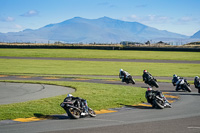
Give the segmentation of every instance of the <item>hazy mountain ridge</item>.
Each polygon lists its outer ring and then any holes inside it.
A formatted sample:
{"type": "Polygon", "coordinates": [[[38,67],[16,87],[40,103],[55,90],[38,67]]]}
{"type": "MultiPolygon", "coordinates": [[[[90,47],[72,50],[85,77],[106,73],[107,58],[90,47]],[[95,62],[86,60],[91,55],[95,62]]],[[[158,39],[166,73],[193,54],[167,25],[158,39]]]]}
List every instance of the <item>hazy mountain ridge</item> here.
{"type": "Polygon", "coordinates": [[[157,29],[152,27],[147,26],[137,22],[130,22],[113,19],[106,17],[95,19],[89,19],[78,17],[74,17],[74,18],[61,22],[62,23],[50,24],[35,30],[27,29],[23,31],[18,32],[0,33],[0,41],[17,42],[41,42],[54,41],[73,42],[94,43],[92,42],[103,43],[118,43],[122,41],[126,41],[143,42],[150,40],[156,41],[177,40],[186,40],[191,37],[179,34],[157,29]]]}

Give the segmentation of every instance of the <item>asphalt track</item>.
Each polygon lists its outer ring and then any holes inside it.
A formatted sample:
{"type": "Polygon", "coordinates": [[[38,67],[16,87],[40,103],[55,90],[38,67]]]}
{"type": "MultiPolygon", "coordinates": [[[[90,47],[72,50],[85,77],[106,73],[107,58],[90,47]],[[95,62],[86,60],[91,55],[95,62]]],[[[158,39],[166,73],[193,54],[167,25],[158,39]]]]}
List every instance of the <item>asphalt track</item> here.
{"type": "MultiPolygon", "coordinates": [[[[134,132],[139,133],[143,132],[148,133],[152,132],[157,133],[167,133],[171,132],[182,133],[200,133],[200,94],[197,93],[197,89],[195,89],[193,85],[191,85],[192,91],[191,93],[187,92],[175,92],[173,87],[171,83],[159,82],[159,89],[164,92],[169,92],[173,95],[181,97],[180,99],[172,103],[172,108],[167,108],[162,110],[154,109],[150,107],[137,106],[125,106],[122,108],[116,109],[112,109],[118,112],[97,115],[97,117],[93,118],[88,117],[77,120],[70,120],[66,114],[60,115],[55,115],[50,118],[46,120],[39,121],[33,122],[25,122],[27,123],[9,121],[9,120],[0,122],[0,132],[5,133],[21,133],[30,132],[28,133],[37,132],[45,132],[54,133],[52,132],[63,133],[67,132],[70,133],[93,133],[91,132],[97,133],[104,132],[115,133],[128,132],[126,133],[134,132]]],[[[109,84],[122,85],[127,85],[119,81],[97,80],[81,80],[66,78],[53,79],[49,79],[42,77],[36,77],[22,78],[15,76],[7,76],[3,77],[0,77],[0,80],[16,79],[20,80],[46,80],[67,81],[71,81],[103,83],[109,84]]],[[[136,85],[128,85],[133,86],[148,87],[147,85],[141,82],[136,82],[136,85]]],[[[37,88],[41,88],[40,84],[37,88]]],[[[162,77],[156,77],[158,79],[162,77]]]]}
{"type": "Polygon", "coordinates": [[[5,104],[16,103],[33,100],[50,97],[61,95],[74,92],[74,89],[66,87],[59,86],[55,86],[42,84],[37,84],[19,83],[14,83],[0,82],[0,104],[5,104]]]}

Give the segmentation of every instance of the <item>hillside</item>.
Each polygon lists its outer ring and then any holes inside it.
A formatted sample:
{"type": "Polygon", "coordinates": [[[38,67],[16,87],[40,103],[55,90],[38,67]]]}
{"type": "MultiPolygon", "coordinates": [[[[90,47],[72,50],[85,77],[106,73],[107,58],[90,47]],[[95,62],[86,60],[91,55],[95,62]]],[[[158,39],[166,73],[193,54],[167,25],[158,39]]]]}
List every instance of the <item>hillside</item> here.
{"type": "Polygon", "coordinates": [[[73,43],[73,42],[94,43],[92,42],[103,43],[115,43],[123,41],[144,42],[148,40],[157,41],[174,41],[182,39],[188,39],[189,37],[187,36],[162,30],[158,30],[158,29],[147,26],[137,22],[130,22],[118,20],[106,17],[95,19],[89,19],[78,17],[73,18],[59,23],[54,24],[50,24],[35,30],[28,29],[20,32],[0,33],[0,41],[5,42],[49,42],[47,41],[53,42],[57,41],[73,43]]]}

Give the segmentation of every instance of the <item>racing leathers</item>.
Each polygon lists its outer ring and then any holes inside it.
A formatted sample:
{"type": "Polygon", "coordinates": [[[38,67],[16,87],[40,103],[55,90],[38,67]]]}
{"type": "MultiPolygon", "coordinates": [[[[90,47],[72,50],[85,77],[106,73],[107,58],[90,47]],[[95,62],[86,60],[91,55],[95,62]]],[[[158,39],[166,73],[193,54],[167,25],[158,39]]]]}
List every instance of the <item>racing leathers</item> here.
{"type": "Polygon", "coordinates": [[[154,77],[148,72],[144,72],[142,76],[143,77],[143,81],[146,83],[148,83],[150,79],[154,79],[154,77]]]}
{"type": "MultiPolygon", "coordinates": [[[[146,91],[145,97],[146,97],[148,103],[151,103],[149,104],[154,105],[153,102],[153,98],[152,100],[153,93],[158,96],[164,98],[164,102],[165,102],[164,106],[167,107],[165,106],[171,105],[166,98],[162,93],[163,92],[159,91],[155,90],[157,91],[151,90],[150,91],[146,91]]],[[[154,106],[153,107],[154,109],[154,106]]]]}
{"type": "Polygon", "coordinates": [[[125,79],[129,77],[127,76],[131,75],[127,72],[125,71],[120,71],[119,76],[120,79],[122,79],[122,82],[125,82],[125,79]]]}

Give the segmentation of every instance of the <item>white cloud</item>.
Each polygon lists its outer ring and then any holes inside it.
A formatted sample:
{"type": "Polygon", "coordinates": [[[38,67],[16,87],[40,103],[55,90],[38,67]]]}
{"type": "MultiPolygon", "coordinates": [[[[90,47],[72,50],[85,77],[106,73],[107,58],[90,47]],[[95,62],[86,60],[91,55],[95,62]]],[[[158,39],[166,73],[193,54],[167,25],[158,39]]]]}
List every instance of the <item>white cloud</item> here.
{"type": "Polygon", "coordinates": [[[27,17],[30,17],[35,16],[39,14],[39,12],[35,10],[31,10],[27,12],[19,16],[27,17]]]}
{"type": "Polygon", "coordinates": [[[24,28],[20,25],[16,24],[15,23],[14,28],[20,29],[24,28]]]}
{"type": "Polygon", "coordinates": [[[168,23],[172,21],[172,18],[165,16],[152,15],[152,14],[144,16],[140,16],[133,14],[133,15],[126,17],[122,18],[123,20],[128,21],[134,21],[139,22],[145,24],[159,24],[168,23]]]}
{"type": "Polygon", "coordinates": [[[15,19],[13,17],[7,16],[9,17],[0,18],[0,21],[7,22],[13,22],[15,19]]]}

